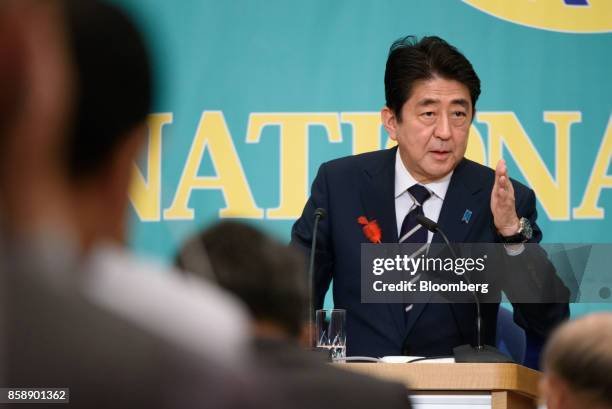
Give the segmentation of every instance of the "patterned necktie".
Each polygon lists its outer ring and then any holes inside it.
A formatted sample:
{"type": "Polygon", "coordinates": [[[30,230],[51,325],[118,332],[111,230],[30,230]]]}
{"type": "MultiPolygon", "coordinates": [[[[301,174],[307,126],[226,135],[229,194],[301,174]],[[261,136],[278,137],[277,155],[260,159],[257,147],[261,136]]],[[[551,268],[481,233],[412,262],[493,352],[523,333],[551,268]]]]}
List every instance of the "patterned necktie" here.
{"type": "MultiPolygon", "coordinates": [[[[425,201],[429,199],[431,194],[426,188],[421,185],[415,184],[408,189],[409,194],[411,195],[415,202],[411,209],[405,217],[402,224],[399,237],[399,243],[427,243],[427,230],[418,223],[416,219],[417,214],[424,215],[422,207],[425,201]]],[[[413,303],[404,303],[404,311],[407,313],[403,316],[407,322],[409,313],[413,307],[413,303]]]]}
{"type": "Polygon", "coordinates": [[[417,214],[424,215],[422,207],[425,201],[430,198],[431,194],[426,188],[421,185],[415,184],[408,189],[409,194],[412,196],[415,202],[411,209],[404,219],[401,228],[399,238],[399,243],[427,243],[427,230],[418,223],[416,219],[417,214]]]}

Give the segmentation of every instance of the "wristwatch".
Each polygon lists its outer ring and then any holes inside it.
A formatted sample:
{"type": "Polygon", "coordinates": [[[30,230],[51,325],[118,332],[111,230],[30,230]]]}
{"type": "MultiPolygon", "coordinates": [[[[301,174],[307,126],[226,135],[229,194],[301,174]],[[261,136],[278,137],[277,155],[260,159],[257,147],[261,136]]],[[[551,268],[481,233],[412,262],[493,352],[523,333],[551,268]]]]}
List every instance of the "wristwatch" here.
{"type": "Polygon", "coordinates": [[[516,234],[509,236],[501,236],[500,234],[501,239],[504,243],[511,244],[525,243],[531,239],[533,234],[533,230],[531,225],[528,219],[521,217],[519,220],[519,229],[516,234]]]}

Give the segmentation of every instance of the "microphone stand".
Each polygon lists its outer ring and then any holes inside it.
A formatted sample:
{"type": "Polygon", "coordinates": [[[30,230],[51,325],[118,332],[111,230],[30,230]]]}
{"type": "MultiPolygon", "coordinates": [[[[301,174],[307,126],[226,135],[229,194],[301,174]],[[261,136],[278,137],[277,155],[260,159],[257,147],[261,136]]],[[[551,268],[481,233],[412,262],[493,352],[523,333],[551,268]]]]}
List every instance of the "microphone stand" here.
{"type": "MultiPolygon", "coordinates": [[[[455,361],[459,363],[514,363],[511,359],[496,348],[489,345],[483,345],[481,340],[482,326],[481,304],[475,292],[472,289],[471,293],[475,301],[477,317],[476,323],[477,337],[477,344],[475,347],[470,344],[461,345],[452,349],[455,357],[455,361]]],[[[458,258],[445,233],[440,229],[438,224],[423,215],[417,215],[416,218],[418,223],[431,232],[440,234],[454,259],[458,258]]],[[[467,284],[471,286],[471,282],[467,272],[463,276],[467,284]]]]}
{"type": "Polygon", "coordinates": [[[308,277],[309,287],[308,294],[309,298],[308,302],[309,314],[309,342],[313,351],[329,353],[327,350],[316,347],[316,343],[313,332],[313,326],[315,325],[314,314],[314,267],[318,227],[319,221],[325,218],[327,212],[322,208],[317,208],[314,213],[314,221],[311,248],[309,260],[308,277]]]}

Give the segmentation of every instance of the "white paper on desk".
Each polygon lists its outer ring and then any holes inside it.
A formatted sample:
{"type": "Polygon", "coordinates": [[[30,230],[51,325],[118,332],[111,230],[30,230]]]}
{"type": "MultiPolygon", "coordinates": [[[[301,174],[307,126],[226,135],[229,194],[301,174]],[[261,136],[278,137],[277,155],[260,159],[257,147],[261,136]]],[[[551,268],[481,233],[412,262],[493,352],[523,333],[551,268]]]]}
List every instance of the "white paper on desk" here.
{"type": "MultiPolygon", "coordinates": [[[[414,360],[421,359],[425,357],[413,356],[385,356],[380,359],[380,363],[409,363],[414,360]]],[[[414,363],[455,363],[455,359],[452,357],[447,357],[443,358],[435,358],[424,360],[420,360],[414,363]]]]}

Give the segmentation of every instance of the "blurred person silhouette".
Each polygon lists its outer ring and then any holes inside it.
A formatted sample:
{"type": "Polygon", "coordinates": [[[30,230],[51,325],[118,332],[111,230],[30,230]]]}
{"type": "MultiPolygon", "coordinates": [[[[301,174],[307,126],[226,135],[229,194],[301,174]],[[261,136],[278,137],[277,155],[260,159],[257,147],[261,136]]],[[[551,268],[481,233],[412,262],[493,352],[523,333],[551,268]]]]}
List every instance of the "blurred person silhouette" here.
{"type": "Polygon", "coordinates": [[[223,221],[187,240],[180,249],[176,259],[177,266],[186,271],[215,281],[222,287],[238,296],[247,306],[252,316],[255,341],[255,360],[260,376],[273,384],[273,392],[290,396],[291,407],[298,408],[332,407],[339,408],[369,408],[374,406],[389,408],[410,408],[406,386],[356,374],[333,366],[327,363],[317,354],[301,349],[298,344],[300,333],[307,318],[307,297],[308,285],[303,256],[295,249],[284,246],[247,224],[230,221],[223,221]]]}
{"type": "Polygon", "coordinates": [[[24,1],[3,3],[0,7],[0,84],[4,91],[0,99],[0,351],[0,387],[70,387],[70,407],[165,408],[258,406],[257,392],[246,374],[248,327],[243,307],[223,291],[198,279],[188,283],[160,267],[135,259],[123,246],[128,197],[127,192],[132,164],[146,136],[145,120],[151,104],[152,86],[149,62],[142,38],[128,17],[116,7],[95,0],[68,0],[64,1],[24,1]],[[242,396],[234,393],[235,387],[245,392],[242,396]]]}
{"type": "Polygon", "coordinates": [[[572,409],[576,408],[607,409],[612,408],[612,335],[612,312],[598,312],[565,323],[554,332],[544,350],[543,361],[544,374],[540,383],[540,391],[548,409],[572,409]]]}
{"type": "Polygon", "coordinates": [[[147,136],[146,118],[151,109],[153,94],[152,70],[143,38],[128,17],[120,9],[100,1],[67,0],[62,2],[64,7],[68,46],[72,54],[75,78],[74,113],[65,146],[66,173],[75,245],[87,274],[81,283],[84,293],[98,304],[197,353],[202,351],[208,357],[240,365],[246,354],[247,329],[243,308],[225,293],[203,281],[188,285],[165,267],[135,258],[124,246],[128,213],[128,192],[134,164],[147,136]],[[211,334],[210,327],[217,329],[211,334]]]}

